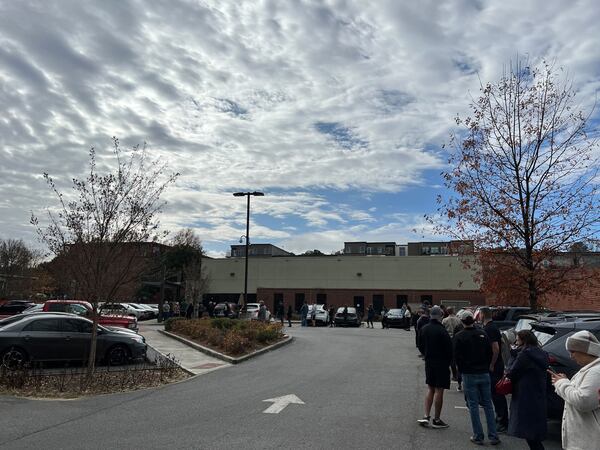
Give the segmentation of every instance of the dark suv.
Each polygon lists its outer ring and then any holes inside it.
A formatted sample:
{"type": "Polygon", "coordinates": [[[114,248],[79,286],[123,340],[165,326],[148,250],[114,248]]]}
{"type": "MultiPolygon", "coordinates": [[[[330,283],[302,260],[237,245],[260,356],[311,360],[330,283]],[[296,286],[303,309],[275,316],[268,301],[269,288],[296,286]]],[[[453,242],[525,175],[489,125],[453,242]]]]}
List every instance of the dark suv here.
{"type": "MultiPolygon", "coordinates": [[[[552,323],[531,323],[532,330],[537,337],[543,350],[547,352],[549,356],[550,368],[558,373],[564,373],[570,378],[581,368],[570,357],[565,345],[567,338],[576,332],[583,330],[590,331],[600,340],[600,320],[597,318],[588,319],[584,318],[572,321],[552,323]]],[[[556,394],[552,388],[548,388],[548,417],[554,419],[561,419],[564,404],[563,400],[556,394]]]]}

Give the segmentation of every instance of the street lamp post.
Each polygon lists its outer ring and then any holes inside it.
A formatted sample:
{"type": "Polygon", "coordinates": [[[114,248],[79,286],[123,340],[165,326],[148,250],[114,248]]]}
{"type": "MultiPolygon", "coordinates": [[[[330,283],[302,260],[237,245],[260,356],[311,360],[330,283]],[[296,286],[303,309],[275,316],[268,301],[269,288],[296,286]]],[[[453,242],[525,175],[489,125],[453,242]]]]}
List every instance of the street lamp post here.
{"type": "Polygon", "coordinates": [[[244,285],[244,306],[247,305],[247,295],[248,273],[248,267],[249,245],[249,228],[250,206],[250,196],[264,196],[264,193],[255,191],[253,192],[237,192],[232,195],[236,197],[240,197],[247,196],[247,206],[246,229],[246,233],[245,237],[246,241],[245,248],[245,262],[244,285]]]}

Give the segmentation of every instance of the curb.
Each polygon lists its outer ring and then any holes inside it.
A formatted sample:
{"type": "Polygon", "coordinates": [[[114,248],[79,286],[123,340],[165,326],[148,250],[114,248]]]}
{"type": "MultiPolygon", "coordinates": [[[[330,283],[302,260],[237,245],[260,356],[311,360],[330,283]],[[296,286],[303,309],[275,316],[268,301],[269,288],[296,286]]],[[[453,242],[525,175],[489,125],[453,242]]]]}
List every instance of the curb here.
{"type": "Polygon", "coordinates": [[[159,333],[176,340],[195,349],[212,357],[222,360],[231,364],[238,364],[288,344],[293,341],[293,337],[288,335],[281,341],[247,355],[240,357],[231,357],[196,343],[187,339],[164,330],[157,330],[159,333]]]}

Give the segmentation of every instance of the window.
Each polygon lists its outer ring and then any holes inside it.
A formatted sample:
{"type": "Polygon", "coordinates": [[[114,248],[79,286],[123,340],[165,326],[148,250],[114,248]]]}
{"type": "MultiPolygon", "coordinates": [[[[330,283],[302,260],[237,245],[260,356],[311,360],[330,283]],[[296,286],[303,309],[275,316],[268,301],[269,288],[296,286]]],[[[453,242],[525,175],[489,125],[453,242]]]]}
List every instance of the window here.
{"type": "Polygon", "coordinates": [[[51,312],[66,312],[68,304],[60,303],[49,303],[48,306],[48,311],[51,312]]]}
{"type": "Polygon", "coordinates": [[[421,304],[422,303],[428,302],[430,306],[433,302],[432,299],[432,295],[422,295],[420,296],[421,300],[421,304]]]}
{"type": "Polygon", "coordinates": [[[62,320],[62,331],[66,332],[87,333],[92,333],[92,324],[84,320],[68,319],[62,320]]]}
{"type": "Polygon", "coordinates": [[[88,311],[83,305],[77,304],[70,304],[66,310],[66,312],[84,316],[87,315],[88,311]]]}
{"type": "Polygon", "coordinates": [[[366,253],[369,254],[373,253],[372,252],[372,248],[371,247],[367,247],[366,249],[366,253]]]}
{"type": "Polygon", "coordinates": [[[408,297],[409,296],[400,294],[396,296],[396,306],[397,308],[401,308],[404,303],[408,303],[408,297]]]}
{"type": "Polygon", "coordinates": [[[401,246],[398,250],[399,252],[398,256],[406,256],[406,248],[402,247],[401,246]]]}
{"type": "Polygon", "coordinates": [[[305,299],[305,294],[303,293],[296,293],[295,296],[295,308],[296,312],[299,312],[304,303],[305,299]]]}
{"type": "Polygon", "coordinates": [[[28,324],[22,331],[45,332],[59,332],[60,330],[59,323],[58,319],[38,319],[28,324]]]}
{"type": "Polygon", "coordinates": [[[373,295],[373,307],[376,313],[380,315],[382,308],[383,310],[384,302],[384,296],[380,294],[377,294],[373,295]]]}
{"type": "Polygon", "coordinates": [[[327,300],[327,294],[323,293],[318,293],[316,297],[316,300],[317,304],[326,304],[327,300]]]}

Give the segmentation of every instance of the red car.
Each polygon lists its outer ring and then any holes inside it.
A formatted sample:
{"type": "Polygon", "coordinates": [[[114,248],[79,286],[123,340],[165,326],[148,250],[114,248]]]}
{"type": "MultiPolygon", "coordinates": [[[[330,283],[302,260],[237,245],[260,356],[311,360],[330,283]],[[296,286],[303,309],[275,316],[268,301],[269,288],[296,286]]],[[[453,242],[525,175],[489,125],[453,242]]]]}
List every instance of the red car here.
{"type": "MultiPolygon", "coordinates": [[[[93,308],[90,302],[78,300],[49,300],[44,303],[43,312],[63,312],[72,313],[92,319],[93,313],[93,308]]],[[[98,323],[104,326],[120,327],[138,331],[138,323],[136,318],[131,316],[104,314],[99,314],[98,323]]]]}

